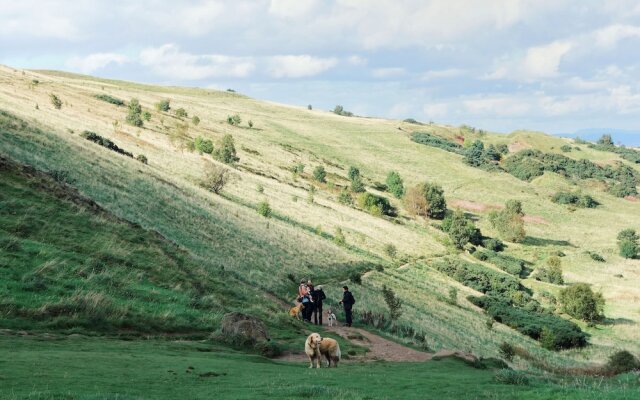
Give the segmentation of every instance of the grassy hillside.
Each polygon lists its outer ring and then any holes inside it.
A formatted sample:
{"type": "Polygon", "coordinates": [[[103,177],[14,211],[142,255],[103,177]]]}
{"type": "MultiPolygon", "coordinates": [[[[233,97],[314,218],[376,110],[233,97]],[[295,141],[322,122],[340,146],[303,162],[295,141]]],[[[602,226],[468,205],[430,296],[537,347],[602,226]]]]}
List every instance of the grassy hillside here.
{"type": "MultiPolygon", "coordinates": [[[[411,132],[428,131],[457,142],[480,139],[488,144],[506,144],[513,150],[532,148],[607,165],[619,162],[638,168],[614,153],[600,151],[562,139],[531,132],[519,132],[506,136],[441,125],[422,125],[372,118],[344,117],[329,113],[262,102],[234,93],[196,89],[149,86],[46,71],[17,71],[0,67],[0,109],[5,110],[0,122],[0,148],[7,157],[59,175],[110,213],[157,232],[189,253],[198,265],[213,276],[234,276],[228,287],[242,292],[249,286],[288,302],[295,291],[295,280],[308,277],[327,286],[330,304],[338,299],[341,284],[364,274],[361,285],[351,284],[358,299],[357,310],[380,314],[386,312],[380,291],[383,284],[393,287],[406,306],[395,333],[412,342],[424,337],[429,348],[455,347],[494,357],[503,341],[514,342],[561,365],[600,361],[614,349],[622,347],[640,352],[638,337],[640,262],[620,258],[616,251],[616,233],[626,227],[640,227],[640,203],[609,195],[594,181],[574,181],[549,172],[529,183],[502,172],[488,172],[463,164],[462,156],[410,141],[411,132]],[[562,264],[567,282],[590,282],[607,299],[606,322],[591,328],[580,322],[595,346],[554,354],[540,348],[538,343],[499,323],[488,329],[486,315],[464,298],[478,293],[430,268],[432,262],[446,255],[469,258],[452,248],[445,234],[430,221],[408,215],[401,202],[374,188],[392,169],[399,172],[407,187],[428,180],[442,185],[449,205],[464,208],[486,235],[497,236],[486,218],[489,211],[510,199],[522,200],[527,218],[527,238],[522,244],[508,244],[507,254],[527,260],[536,269],[551,254],[563,252],[562,264]],[[211,139],[216,146],[225,134],[233,135],[240,160],[232,170],[233,179],[218,196],[199,187],[207,163],[217,163],[208,155],[189,150],[196,136],[211,139]],[[400,213],[397,218],[378,217],[337,201],[341,188],[348,186],[347,171],[351,165],[359,168],[368,191],[388,197],[400,213]],[[127,109],[95,98],[101,93],[126,101],[136,97],[151,117],[141,128],[125,124],[127,109]],[[578,190],[591,195],[603,205],[595,209],[572,209],[549,200],[557,190],[578,190]],[[145,154],[148,165],[120,155],[80,137],[83,130],[95,132],[135,155],[145,154]],[[275,212],[269,220],[256,214],[255,206],[265,200],[275,212]],[[319,165],[327,169],[327,183],[314,182],[311,171],[319,165]],[[172,101],[169,112],[158,112],[153,105],[164,98],[172,101]],[[339,246],[332,241],[338,227],[343,232],[347,246],[339,246]],[[392,261],[383,249],[391,243],[400,254],[392,261]],[[242,122],[239,126],[227,124],[228,115],[240,114],[242,122]],[[63,101],[60,110],[54,108],[48,97],[53,93],[63,101]],[[459,289],[457,304],[448,301],[450,287],[459,289]],[[592,260],[587,250],[604,255],[605,264],[592,260]],[[305,165],[303,174],[292,174],[291,169],[297,162],[305,165]],[[581,149],[565,153],[559,148],[566,143],[581,149]],[[173,111],[184,107],[189,117],[180,119],[173,111]],[[196,126],[190,119],[195,115],[201,120],[196,126]]],[[[538,298],[543,291],[557,293],[560,287],[528,279],[524,280],[538,298]]],[[[262,297],[249,303],[258,313],[271,306],[262,297]]]]}

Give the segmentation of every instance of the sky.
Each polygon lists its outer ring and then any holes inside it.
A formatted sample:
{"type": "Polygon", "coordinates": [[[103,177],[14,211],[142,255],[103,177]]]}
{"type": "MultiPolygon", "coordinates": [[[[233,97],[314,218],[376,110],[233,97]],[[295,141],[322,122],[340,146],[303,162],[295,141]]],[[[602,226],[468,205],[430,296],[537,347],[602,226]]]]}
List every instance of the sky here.
{"type": "Polygon", "coordinates": [[[120,1],[0,0],[0,63],[18,68],[66,70],[96,76],[152,83],[235,90],[255,98],[328,110],[338,104],[359,115],[413,119],[456,125],[465,124],[491,131],[508,132],[522,128],[560,134],[588,128],[610,128],[640,132],[640,2],[623,0],[298,0],[168,1],[158,0],[120,1]]]}

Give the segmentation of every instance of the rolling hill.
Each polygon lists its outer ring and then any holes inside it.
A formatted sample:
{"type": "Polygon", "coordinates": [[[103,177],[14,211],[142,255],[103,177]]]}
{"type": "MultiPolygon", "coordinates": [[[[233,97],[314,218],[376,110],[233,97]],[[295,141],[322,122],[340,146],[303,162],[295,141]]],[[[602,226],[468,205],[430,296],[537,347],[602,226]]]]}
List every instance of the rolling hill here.
{"type": "Polygon", "coordinates": [[[329,304],[337,305],[343,284],[348,282],[357,298],[357,323],[400,342],[433,350],[446,348],[461,349],[483,357],[499,357],[501,343],[511,343],[530,356],[516,359],[515,368],[548,369],[596,366],[619,348],[639,353],[640,261],[619,257],[615,236],[625,228],[640,229],[640,206],[635,196],[617,197],[608,190],[623,177],[580,177],[546,168],[530,180],[519,179],[505,167],[505,160],[522,150],[534,150],[605,174],[625,168],[640,175],[640,165],[590,144],[523,130],[504,136],[471,128],[351,116],[259,101],[234,92],[144,85],[51,71],[22,71],[0,66],[0,154],[2,158],[2,264],[2,328],[89,333],[188,334],[199,336],[218,329],[223,312],[241,309],[264,318],[284,343],[305,330],[285,317],[282,303],[294,300],[298,280],[309,277],[326,288],[329,304]],[[467,246],[467,252],[454,248],[440,221],[412,215],[403,202],[384,190],[388,172],[397,171],[408,188],[427,181],[441,185],[449,208],[463,210],[487,238],[501,236],[488,219],[492,210],[500,210],[508,200],[519,200],[523,206],[526,236],[520,243],[506,242],[506,249],[493,258],[481,259],[467,246]],[[484,289],[439,265],[455,262],[500,282],[511,282],[517,294],[545,312],[527,310],[531,319],[543,314],[573,324],[586,334],[589,345],[556,352],[542,348],[536,334],[526,336],[498,318],[494,322],[472,298],[500,289],[494,285],[484,289]],[[570,317],[555,306],[560,289],[579,282],[588,283],[605,298],[604,320],[592,325],[570,317]],[[465,163],[462,154],[411,140],[415,133],[426,133],[464,148],[475,142],[509,149],[503,160],[483,169],[465,163]],[[366,209],[350,191],[349,167],[358,167],[367,193],[387,198],[395,211],[385,215],[366,209]],[[238,160],[228,165],[194,145],[196,141],[211,140],[214,149],[224,149],[225,135],[232,135],[238,160]],[[553,203],[551,198],[559,191],[578,192],[599,202],[597,208],[582,208],[553,203]],[[552,256],[560,259],[565,285],[551,284],[533,278],[552,256]],[[210,166],[227,169],[230,180],[217,195],[201,185],[210,166]],[[399,321],[389,322],[382,289],[389,286],[404,303],[399,321]],[[138,99],[143,113],[140,127],[127,123],[128,103],[138,99]],[[106,303],[114,311],[96,322],[93,310],[106,303]],[[529,271],[513,274],[500,265],[515,262],[529,271]],[[325,168],[325,182],[313,178],[317,167],[325,168]],[[162,112],[155,104],[169,99],[170,109],[162,112]]]}

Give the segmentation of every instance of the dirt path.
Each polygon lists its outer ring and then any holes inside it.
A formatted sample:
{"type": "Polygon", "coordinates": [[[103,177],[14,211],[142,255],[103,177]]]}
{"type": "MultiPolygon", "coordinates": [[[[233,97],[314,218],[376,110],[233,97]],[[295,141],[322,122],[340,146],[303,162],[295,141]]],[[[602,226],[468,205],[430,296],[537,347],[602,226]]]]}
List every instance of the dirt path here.
{"type": "MultiPolygon", "coordinates": [[[[359,361],[373,361],[380,360],[402,362],[423,362],[431,359],[433,354],[415,350],[384,338],[380,336],[360,328],[341,326],[330,327],[323,325],[324,329],[344,338],[357,345],[365,347],[369,350],[364,356],[349,356],[348,360],[359,361]]],[[[303,348],[298,352],[285,354],[277,359],[289,361],[308,361],[308,357],[304,353],[303,348]]],[[[313,324],[308,327],[313,330],[313,324]]],[[[332,335],[324,335],[329,337],[332,335]]]]}

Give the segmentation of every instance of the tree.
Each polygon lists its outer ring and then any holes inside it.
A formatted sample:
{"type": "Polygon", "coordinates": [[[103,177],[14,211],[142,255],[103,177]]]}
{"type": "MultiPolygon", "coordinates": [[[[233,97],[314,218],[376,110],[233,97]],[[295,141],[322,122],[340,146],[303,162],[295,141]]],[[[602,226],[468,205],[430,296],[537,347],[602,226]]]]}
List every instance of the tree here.
{"type": "Polygon", "coordinates": [[[604,134],[598,139],[597,144],[599,145],[608,146],[606,147],[613,146],[614,146],[614,143],[611,135],[609,134],[604,134]]]}
{"type": "Polygon", "coordinates": [[[232,116],[228,116],[227,119],[228,124],[236,126],[241,124],[241,118],[239,114],[235,114],[232,116]]]}
{"type": "Polygon", "coordinates": [[[56,95],[52,93],[52,94],[49,95],[50,99],[51,102],[55,109],[61,109],[61,108],[63,104],[60,98],[56,95]]]}
{"type": "Polygon", "coordinates": [[[346,239],[340,227],[336,227],[334,238],[334,242],[337,244],[341,246],[344,246],[346,243],[346,239]]]}
{"type": "Polygon", "coordinates": [[[509,200],[503,210],[499,211],[492,211],[489,215],[489,220],[493,228],[497,230],[500,236],[504,240],[514,242],[521,242],[527,236],[524,227],[524,222],[521,202],[516,200],[509,200]]]}
{"type": "Polygon", "coordinates": [[[465,152],[464,159],[467,164],[476,167],[480,166],[485,163],[484,146],[481,140],[476,140],[465,152]]]}
{"type": "Polygon", "coordinates": [[[263,217],[270,218],[271,214],[272,214],[272,210],[269,204],[266,200],[264,200],[258,204],[257,209],[258,214],[262,215],[263,217]]]}
{"type": "Polygon", "coordinates": [[[217,194],[221,192],[224,187],[228,182],[230,177],[230,174],[228,169],[222,166],[210,163],[207,163],[205,167],[205,175],[202,181],[202,186],[211,191],[217,194]]]}
{"type": "Polygon", "coordinates": [[[351,194],[347,188],[343,188],[340,192],[338,196],[338,202],[345,205],[352,205],[353,203],[353,199],[351,195],[351,194]]]}
{"type": "Polygon", "coordinates": [[[199,125],[200,121],[200,118],[197,116],[193,116],[192,118],[192,122],[195,126],[199,125]]]}
{"type": "Polygon", "coordinates": [[[231,134],[227,134],[223,136],[223,137],[217,149],[215,150],[214,155],[216,159],[226,164],[233,164],[240,160],[236,155],[236,150],[234,144],[234,140],[231,134]]]}
{"type": "Polygon", "coordinates": [[[443,189],[439,185],[427,182],[418,185],[409,189],[405,197],[405,205],[411,214],[436,219],[442,219],[446,216],[447,207],[443,189]]]}
{"type": "Polygon", "coordinates": [[[357,193],[361,193],[365,191],[365,187],[360,176],[361,175],[356,175],[354,179],[351,181],[350,188],[352,192],[357,193]]]}
{"type": "Polygon", "coordinates": [[[603,317],[603,310],[605,301],[601,293],[595,293],[587,283],[579,283],[560,291],[559,300],[562,305],[562,310],[566,313],[575,318],[590,322],[600,321],[603,317]]]}
{"type": "Polygon", "coordinates": [[[617,238],[618,242],[619,252],[622,257],[632,259],[637,257],[639,252],[640,252],[639,237],[634,229],[624,229],[618,233],[617,238]]]}
{"type": "Polygon", "coordinates": [[[399,199],[402,198],[405,192],[403,181],[398,172],[392,170],[387,176],[386,181],[387,187],[389,192],[399,199]]]}
{"type": "Polygon", "coordinates": [[[138,100],[134,98],[130,100],[128,107],[128,113],[126,117],[126,122],[134,126],[138,127],[142,127],[144,123],[142,117],[142,108],[138,100]]]}
{"type": "Polygon", "coordinates": [[[253,128],[253,124],[254,125],[252,120],[249,120],[248,123],[249,128],[253,128]]]}
{"type": "Polygon", "coordinates": [[[319,182],[325,182],[326,180],[326,172],[323,166],[319,165],[314,169],[313,174],[315,180],[319,182]]]}
{"type": "Polygon", "coordinates": [[[389,309],[390,317],[391,321],[395,322],[403,313],[401,300],[398,298],[392,288],[390,288],[385,285],[383,285],[382,291],[384,299],[386,304],[389,309]]]}
{"type": "Polygon", "coordinates": [[[461,210],[456,210],[456,211],[448,215],[443,222],[443,230],[448,233],[449,237],[456,248],[461,249],[469,242],[478,243],[481,239],[481,235],[479,229],[476,228],[472,220],[468,219],[461,210]]]}
{"type": "Polygon", "coordinates": [[[167,99],[163,100],[159,101],[161,102],[155,103],[155,107],[158,111],[165,112],[169,111],[170,109],[170,100],[167,99]]]}

